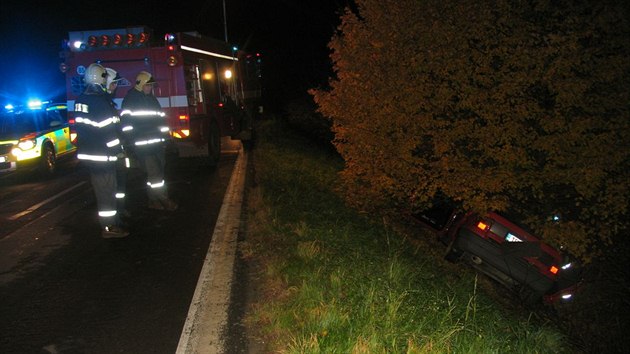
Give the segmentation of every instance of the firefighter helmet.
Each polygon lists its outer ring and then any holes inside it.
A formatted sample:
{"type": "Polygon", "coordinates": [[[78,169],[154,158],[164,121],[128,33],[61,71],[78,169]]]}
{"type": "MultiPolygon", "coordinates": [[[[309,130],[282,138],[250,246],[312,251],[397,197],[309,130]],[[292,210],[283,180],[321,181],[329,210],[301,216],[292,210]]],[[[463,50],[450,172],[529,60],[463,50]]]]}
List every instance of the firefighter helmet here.
{"type": "Polygon", "coordinates": [[[144,86],[147,84],[151,84],[155,83],[155,81],[150,73],[145,71],[141,71],[137,76],[136,78],[136,82],[135,89],[139,91],[142,91],[144,86]]]}
{"type": "Polygon", "coordinates": [[[98,84],[102,86],[106,85],[107,72],[105,68],[101,65],[96,63],[92,63],[86,70],[84,79],[87,84],[98,84]]]}
{"type": "Polygon", "coordinates": [[[122,78],[118,73],[117,71],[111,68],[105,68],[107,72],[107,78],[106,83],[108,91],[110,90],[110,85],[113,83],[118,83],[118,81],[122,80],[122,78]]]}

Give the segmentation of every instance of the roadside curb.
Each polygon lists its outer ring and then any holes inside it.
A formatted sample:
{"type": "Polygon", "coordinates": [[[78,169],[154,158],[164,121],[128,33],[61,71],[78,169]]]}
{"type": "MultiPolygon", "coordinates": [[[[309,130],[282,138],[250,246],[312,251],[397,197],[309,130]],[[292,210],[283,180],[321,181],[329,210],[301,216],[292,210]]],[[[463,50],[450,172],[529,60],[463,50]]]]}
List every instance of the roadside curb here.
{"type": "Polygon", "coordinates": [[[211,243],[203,265],[178,345],[176,353],[181,354],[204,354],[223,353],[225,345],[224,336],[228,320],[228,314],[233,278],[241,215],[244,196],[244,189],[248,154],[241,146],[223,201],[212,237],[211,243]]]}

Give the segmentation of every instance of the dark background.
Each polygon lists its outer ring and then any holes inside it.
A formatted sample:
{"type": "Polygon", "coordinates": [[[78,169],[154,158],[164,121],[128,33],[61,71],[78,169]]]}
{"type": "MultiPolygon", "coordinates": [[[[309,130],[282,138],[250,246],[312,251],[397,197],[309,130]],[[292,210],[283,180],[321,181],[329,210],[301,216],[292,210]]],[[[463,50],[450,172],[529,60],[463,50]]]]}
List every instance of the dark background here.
{"type": "MultiPolygon", "coordinates": [[[[0,5],[0,103],[24,101],[32,97],[65,99],[63,77],[59,69],[61,44],[69,31],[93,30],[145,25],[153,29],[156,37],[168,32],[197,31],[205,35],[221,40],[225,39],[223,19],[223,0],[181,0],[108,2],[67,0],[58,2],[29,0],[1,0],[0,5]]],[[[268,108],[278,108],[287,100],[303,94],[307,89],[326,83],[331,70],[327,45],[339,22],[339,15],[349,0],[225,0],[226,9],[228,42],[250,52],[260,52],[263,58],[263,72],[266,101],[268,108]]]]}

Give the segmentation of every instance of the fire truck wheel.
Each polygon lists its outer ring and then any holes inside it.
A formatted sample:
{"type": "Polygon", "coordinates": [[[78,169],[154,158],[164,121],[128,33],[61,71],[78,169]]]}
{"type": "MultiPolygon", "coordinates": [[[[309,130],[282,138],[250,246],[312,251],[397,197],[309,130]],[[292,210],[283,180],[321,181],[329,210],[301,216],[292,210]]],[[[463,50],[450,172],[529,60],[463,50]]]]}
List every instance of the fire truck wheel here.
{"type": "Polygon", "coordinates": [[[56,158],[55,153],[53,148],[50,144],[46,144],[42,147],[42,151],[40,163],[40,170],[43,176],[50,176],[54,174],[56,167],[56,158]]]}
{"type": "Polygon", "coordinates": [[[215,120],[211,120],[208,142],[208,162],[211,167],[215,167],[218,163],[220,158],[221,150],[221,139],[218,125],[215,120]]]}

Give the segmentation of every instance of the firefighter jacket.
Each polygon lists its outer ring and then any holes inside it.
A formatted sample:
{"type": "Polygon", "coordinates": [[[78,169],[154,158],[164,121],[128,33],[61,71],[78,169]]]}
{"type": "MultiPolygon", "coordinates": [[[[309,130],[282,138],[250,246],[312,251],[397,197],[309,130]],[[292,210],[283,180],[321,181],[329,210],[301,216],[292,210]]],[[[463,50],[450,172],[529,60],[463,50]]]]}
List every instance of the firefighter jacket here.
{"type": "Polygon", "coordinates": [[[165,115],[156,97],[151,94],[147,95],[142,92],[132,88],[125,97],[122,103],[121,119],[122,123],[122,134],[124,135],[125,143],[133,147],[137,152],[145,151],[156,151],[164,146],[164,143],[168,137],[169,130],[165,115]]]}
{"type": "Polygon", "coordinates": [[[118,136],[118,132],[120,120],[117,111],[113,105],[108,94],[100,85],[93,84],[88,86],[83,94],[79,96],[75,102],[75,120],[77,135],[78,152],[77,157],[82,160],[101,162],[116,161],[118,155],[121,151],[121,145],[118,136]]]}

